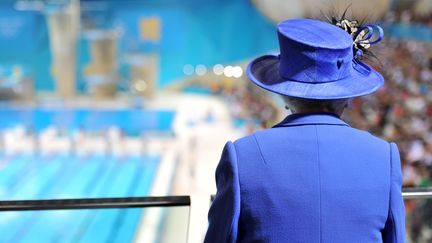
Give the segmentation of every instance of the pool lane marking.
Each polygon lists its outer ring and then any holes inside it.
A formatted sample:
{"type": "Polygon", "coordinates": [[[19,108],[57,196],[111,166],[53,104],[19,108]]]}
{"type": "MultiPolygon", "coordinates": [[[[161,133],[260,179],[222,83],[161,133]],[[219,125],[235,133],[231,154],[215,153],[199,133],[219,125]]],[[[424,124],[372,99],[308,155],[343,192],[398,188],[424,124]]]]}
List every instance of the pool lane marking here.
{"type": "MultiPolygon", "coordinates": [[[[78,221],[72,226],[67,227],[56,236],[58,237],[53,238],[53,242],[59,241],[60,238],[62,241],[67,242],[76,243],[81,235],[92,221],[95,212],[92,212],[95,210],[86,210],[82,211],[84,215],[82,217],[75,219],[78,221]],[[65,233],[68,233],[68,238],[64,237],[65,233]]],[[[94,186],[93,187],[92,195],[88,195],[91,197],[102,197],[102,194],[110,187],[107,187],[112,180],[112,174],[117,175],[115,174],[119,172],[116,169],[118,165],[113,157],[110,157],[108,164],[109,167],[105,170],[102,176],[98,182],[98,185],[94,186]]],[[[94,176],[98,177],[97,173],[94,176]]],[[[90,183],[86,188],[89,188],[90,183]]]]}
{"type": "MultiPolygon", "coordinates": [[[[89,179],[81,184],[81,188],[79,188],[77,197],[94,197],[94,194],[96,194],[97,188],[102,182],[104,180],[106,180],[108,173],[113,170],[114,164],[112,161],[112,158],[100,156],[98,160],[95,160],[99,165],[91,176],[85,176],[85,179],[89,179]],[[100,179],[94,182],[93,178],[98,178],[100,179]]],[[[87,210],[69,211],[69,212],[73,213],[73,217],[66,221],[61,222],[63,223],[61,228],[57,230],[53,236],[51,242],[55,243],[60,241],[59,238],[63,242],[74,242],[73,239],[76,231],[78,231],[80,226],[81,221],[81,225],[90,212],[87,210]]]]}
{"type": "MultiPolygon", "coordinates": [[[[137,196],[138,186],[142,186],[140,182],[144,180],[149,176],[151,176],[151,172],[153,172],[151,164],[153,163],[153,159],[147,156],[143,156],[140,158],[133,158],[137,163],[135,172],[133,178],[130,183],[128,189],[127,196],[137,196]]],[[[125,222],[129,218],[128,216],[132,210],[119,210],[115,219],[111,227],[110,233],[106,242],[116,242],[116,240],[119,236],[118,236],[125,222]]],[[[142,196],[146,196],[151,185],[147,184],[145,190],[147,191],[142,196]]],[[[125,239],[120,236],[120,237],[121,241],[125,242],[125,239]]],[[[129,221],[134,219],[132,217],[129,221]]]]}
{"type": "MultiPolygon", "coordinates": [[[[109,234],[108,230],[115,219],[115,217],[122,209],[109,209],[107,210],[98,210],[94,212],[94,216],[91,223],[84,233],[80,236],[79,240],[74,241],[76,242],[92,242],[96,241],[105,242],[108,240],[109,234]],[[98,228],[99,232],[96,230],[98,228]]],[[[136,161],[131,160],[127,158],[123,161],[116,161],[121,167],[116,176],[112,181],[112,185],[109,192],[108,191],[110,197],[122,197],[127,196],[128,190],[128,186],[132,178],[133,173],[136,169],[137,165],[136,161]]]]}
{"type": "MultiPolygon", "coordinates": [[[[37,167],[32,160],[36,157],[33,157],[29,155],[25,155],[19,158],[23,160],[23,165],[19,171],[9,178],[9,179],[6,183],[9,192],[12,194],[16,193],[18,189],[17,190],[18,186],[25,183],[32,178],[32,176],[36,174],[38,169],[37,167]]],[[[8,200],[13,199],[11,198],[7,198],[8,200]]]]}
{"type": "MultiPolygon", "coordinates": [[[[118,225],[119,229],[117,230],[116,235],[112,237],[113,241],[121,243],[124,242],[132,242],[136,232],[139,220],[145,212],[145,209],[136,208],[132,209],[124,210],[124,214],[120,214],[121,218],[121,225],[118,225]]],[[[132,196],[145,196],[149,195],[150,190],[156,174],[156,170],[160,163],[160,156],[148,156],[148,162],[143,169],[143,174],[139,181],[136,181],[137,185],[131,195],[132,196]]]]}
{"type": "MultiPolygon", "coordinates": [[[[46,179],[45,183],[41,183],[42,185],[36,194],[38,199],[47,199],[58,191],[61,185],[64,186],[77,172],[80,168],[80,165],[77,170],[70,169],[78,166],[67,162],[70,162],[63,156],[65,155],[61,155],[56,157],[51,163],[59,163],[57,172],[55,172],[53,168],[53,173],[46,179]],[[66,177],[65,172],[69,172],[66,177]]],[[[18,242],[23,239],[32,228],[36,225],[37,221],[41,219],[48,212],[32,212],[30,219],[22,224],[21,228],[17,231],[15,236],[12,238],[11,242],[18,242]]]]}
{"type": "MultiPolygon", "coordinates": [[[[24,185],[18,190],[13,193],[11,199],[34,199],[39,188],[34,186],[34,184],[39,185],[43,184],[39,181],[45,179],[43,175],[50,174],[54,172],[59,165],[51,163],[49,163],[54,161],[40,163],[31,161],[32,178],[27,178],[24,185]],[[40,168],[38,164],[42,164],[40,168]],[[40,169],[34,169],[38,167],[40,169]]],[[[16,218],[7,225],[2,227],[2,238],[7,239],[13,242],[15,242],[11,240],[13,239],[15,230],[24,222],[27,222],[28,219],[31,219],[31,212],[25,213],[12,212],[8,212],[23,215],[16,218]],[[8,230],[5,230],[5,226],[8,230]]],[[[55,161],[56,158],[51,158],[55,161]]]]}
{"type": "Polygon", "coordinates": [[[23,173],[19,173],[24,170],[26,166],[26,158],[23,156],[15,156],[12,158],[5,158],[5,156],[1,156],[0,159],[8,160],[6,161],[7,165],[1,169],[0,174],[0,187],[2,188],[0,193],[0,197],[2,200],[6,200],[11,199],[6,196],[10,195],[11,191],[11,186],[13,186],[18,179],[23,179],[23,177],[18,176],[23,173]]]}
{"type": "MultiPolygon", "coordinates": [[[[90,165],[84,166],[82,161],[75,157],[70,157],[68,158],[61,158],[62,168],[56,176],[52,178],[55,183],[47,183],[48,193],[42,192],[42,189],[40,193],[47,197],[54,198],[58,198],[59,192],[64,189],[71,186],[69,185],[73,182],[77,175],[79,175],[86,169],[92,169],[90,165]],[[48,185],[53,185],[53,187],[49,188],[50,186],[48,185]]],[[[21,240],[25,242],[30,242],[34,241],[34,237],[37,237],[39,242],[47,242],[48,240],[54,232],[53,227],[57,227],[56,220],[58,221],[55,216],[60,215],[58,211],[44,211],[42,212],[34,212],[33,216],[34,220],[32,222],[31,220],[32,226],[26,225],[22,227],[27,227],[28,231],[21,235],[20,241],[21,240]],[[51,228],[46,226],[51,222],[51,228]]],[[[86,163],[91,163],[94,161],[89,161],[86,163]]]]}

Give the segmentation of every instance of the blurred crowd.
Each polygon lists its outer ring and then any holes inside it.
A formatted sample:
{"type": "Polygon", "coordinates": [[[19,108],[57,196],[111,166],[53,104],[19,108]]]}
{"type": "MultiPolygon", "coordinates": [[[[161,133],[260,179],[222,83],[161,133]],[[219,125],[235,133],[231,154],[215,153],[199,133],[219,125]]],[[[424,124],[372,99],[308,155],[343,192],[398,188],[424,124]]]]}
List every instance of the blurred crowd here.
{"type": "Polygon", "coordinates": [[[431,186],[432,168],[432,95],[432,64],[430,45],[413,41],[400,41],[388,38],[379,48],[379,61],[375,60],[376,66],[384,76],[386,81],[385,86],[373,95],[363,97],[353,100],[351,106],[345,117],[355,127],[366,130],[386,139],[397,143],[400,151],[404,177],[404,186],[420,186],[424,187],[431,186]]]}
{"type": "Polygon", "coordinates": [[[196,93],[200,93],[216,95],[222,98],[227,104],[232,119],[233,119],[235,128],[244,128],[246,133],[250,133],[258,129],[267,128],[277,123],[280,118],[280,107],[272,97],[268,96],[268,92],[266,92],[252,84],[248,81],[246,75],[239,79],[227,78],[222,78],[210,80],[206,80],[205,82],[191,82],[184,90],[192,90],[196,93]]]}
{"type": "Polygon", "coordinates": [[[421,25],[432,26],[432,14],[416,14],[415,11],[408,9],[402,9],[404,10],[394,11],[389,11],[384,20],[386,22],[393,23],[414,24],[418,25],[419,24],[421,25]]]}
{"type": "Polygon", "coordinates": [[[275,124],[279,116],[277,107],[272,99],[263,93],[263,91],[248,83],[248,84],[242,87],[235,86],[230,89],[220,89],[216,94],[222,95],[227,102],[228,102],[231,115],[238,126],[244,126],[249,134],[257,129],[269,127],[275,124]]]}
{"type": "Polygon", "coordinates": [[[385,77],[386,82],[384,87],[374,94],[352,100],[351,107],[343,117],[355,127],[369,131],[374,134],[397,143],[400,151],[403,170],[404,186],[419,186],[424,187],[431,186],[432,166],[432,91],[432,63],[430,45],[413,41],[400,41],[392,39],[386,39],[384,44],[379,45],[379,60],[375,60],[375,65],[385,77]]]}
{"type": "MultiPolygon", "coordinates": [[[[432,187],[432,51],[432,44],[409,40],[399,40],[388,38],[375,51],[380,60],[371,60],[383,75],[386,81],[385,86],[374,94],[352,100],[351,107],[344,116],[352,126],[367,130],[376,135],[397,143],[401,157],[404,187],[432,187]]],[[[409,242],[432,242],[432,200],[406,200],[405,204],[407,220],[406,225],[409,242]]],[[[412,19],[408,12],[400,14],[401,22],[419,21],[432,27],[432,18],[412,19]]]]}

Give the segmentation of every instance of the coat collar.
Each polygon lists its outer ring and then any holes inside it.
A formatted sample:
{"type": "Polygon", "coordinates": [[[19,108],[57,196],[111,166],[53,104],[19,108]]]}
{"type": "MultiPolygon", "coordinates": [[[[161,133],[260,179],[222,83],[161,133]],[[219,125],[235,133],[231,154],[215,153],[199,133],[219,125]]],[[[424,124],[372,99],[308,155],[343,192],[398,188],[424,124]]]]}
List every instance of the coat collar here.
{"type": "Polygon", "coordinates": [[[342,120],[339,116],[333,113],[327,113],[323,112],[321,113],[304,113],[292,114],[288,116],[281,122],[274,126],[272,127],[300,126],[301,125],[331,125],[350,126],[342,120]]]}

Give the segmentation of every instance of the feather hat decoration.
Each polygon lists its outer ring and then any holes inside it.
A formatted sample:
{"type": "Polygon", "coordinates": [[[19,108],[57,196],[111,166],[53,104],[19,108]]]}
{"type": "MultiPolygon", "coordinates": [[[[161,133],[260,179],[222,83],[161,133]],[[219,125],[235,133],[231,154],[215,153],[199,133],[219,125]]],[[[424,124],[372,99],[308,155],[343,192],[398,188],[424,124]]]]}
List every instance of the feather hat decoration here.
{"type": "Polygon", "coordinates": [[[366,24],[366,17],[361,21],[350,19],[347,16],[347,12],[350,7],[349,5],[340,17],[335,14],[328,15],[324,15],[328,22],[339,27],[344,30],[349,34],[350,34],[353,40],[353,48],[354,58],[358,60],[362,60],[366,56],[372,57],[377,60],[379,59],[374,55],[374,53],[368,49],[373,45],[379,42],[383,39],[384,35],[384,31],[379,25],[373,24],[366,24]]]}

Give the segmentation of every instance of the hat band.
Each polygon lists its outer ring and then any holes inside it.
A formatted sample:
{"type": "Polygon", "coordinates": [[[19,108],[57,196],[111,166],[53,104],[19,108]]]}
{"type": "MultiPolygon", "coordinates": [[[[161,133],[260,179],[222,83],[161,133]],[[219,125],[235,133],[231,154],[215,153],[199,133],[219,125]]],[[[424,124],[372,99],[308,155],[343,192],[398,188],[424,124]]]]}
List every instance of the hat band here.
{"type": "Polygon", "coordinates": [[[370,67],[366,65],[362,62],[355,59],[353,61],[353,68],[360,73],[365,76],[368,76],[371,72],[372,71],[370,67]]]}
{"type": "MultiPolygon", "coordinates": [[[[348,75],[335,80],[319,81],[305,81],[296,79],[291,76],[290,77],[284,76],[280,71],[282,70],[279,70],[279,76],[283,78],[284,80],[288,80],[294,82],[312,84],[320,84],[336,82],[342,80],[346,79],[346,77],[350,75],[348,75]]],[[[352,62],[352,66],[356,71],[360,73],[366,77],[370,75],[371,71],[371,68],[362,62],[355,59],[353,59],[352,62]]]]}

